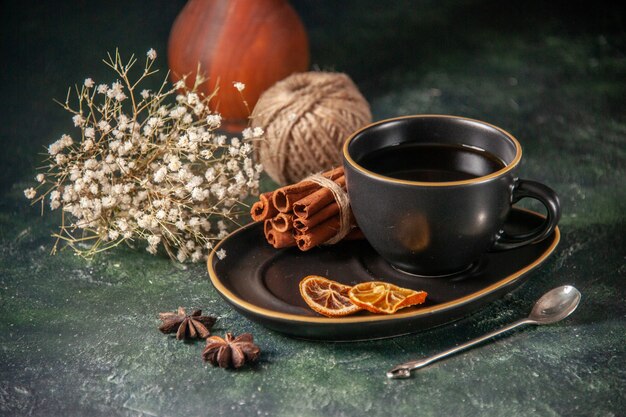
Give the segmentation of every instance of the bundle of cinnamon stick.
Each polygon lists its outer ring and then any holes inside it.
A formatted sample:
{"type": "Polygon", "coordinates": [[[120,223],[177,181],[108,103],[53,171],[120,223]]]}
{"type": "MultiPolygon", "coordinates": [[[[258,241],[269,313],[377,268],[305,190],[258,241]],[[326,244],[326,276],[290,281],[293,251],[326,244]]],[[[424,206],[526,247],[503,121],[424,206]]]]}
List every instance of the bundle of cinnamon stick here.
{"type": "MultiPolygon", "coordinates": [[[[330,190],[312,181],[305,180],[298,183],[282,187],[274,191],[261,194],[259,200],[251,208],[251,215],[254,221],[263,221],[266,241],[276,248],[283,248],[293,246],[297,246],[300,250],[305,251],[331,240],[339,232],[341,225],[339,204],[330,190]]],[[[339,167],[320,174],[345,189],[345,179],[343,167],[339,167]]],[[[363,239],[363,235],[354,222],[352,214],[350,216],[350,231],[343,240],[363,239]]]]}

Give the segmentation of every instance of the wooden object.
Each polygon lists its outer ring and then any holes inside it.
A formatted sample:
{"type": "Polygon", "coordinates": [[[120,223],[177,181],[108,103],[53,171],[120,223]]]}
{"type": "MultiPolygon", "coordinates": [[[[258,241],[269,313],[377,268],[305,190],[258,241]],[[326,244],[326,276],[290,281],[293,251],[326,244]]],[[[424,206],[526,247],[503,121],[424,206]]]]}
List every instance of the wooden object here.
{"type": "Polygon", "coordinates": [[[217,111],[222,114],[226,127],[232,130],[247,124],[247,119],[261,93],[278,81],[295,72],[305,71],[309,64],[309,52],[308,41],[304,26],[295,11],[286,0],[189,0],[175,21],[170,34],[168,49],[168,61],[173,82],[188,74],[188,86],[194,83],[197,67],[210,80],[201,87],[202,93],[211,94],[217,86],[219,90],[212,103],[217,111]],[[242,93],[233,87],[233,82],[243,82],[246,86],[242,93]]]}

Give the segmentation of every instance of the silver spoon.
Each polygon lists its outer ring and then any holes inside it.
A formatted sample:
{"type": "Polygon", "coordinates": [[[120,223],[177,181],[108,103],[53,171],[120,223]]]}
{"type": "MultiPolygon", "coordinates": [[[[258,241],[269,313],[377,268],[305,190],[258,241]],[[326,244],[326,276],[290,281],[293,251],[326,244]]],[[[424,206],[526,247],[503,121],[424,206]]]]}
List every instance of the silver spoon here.
{"type": "Polygon", "coordinates": [[[438,360],[463,350],[522,325],[530,324],[539,325],[551,324],[559,321],[570,315],[577,307],[581,298],[580,292],[574,287],[569,285],[565,285],[553,289],[546,293],[537,301],[528,317],[517,321],[507,326],[440,353],[424,359],[404,363],[395,367],[387,373],[387,377],[391,379],[400,379],[409,378],[412,370],[418,369],[428,365],[438,360]]]}

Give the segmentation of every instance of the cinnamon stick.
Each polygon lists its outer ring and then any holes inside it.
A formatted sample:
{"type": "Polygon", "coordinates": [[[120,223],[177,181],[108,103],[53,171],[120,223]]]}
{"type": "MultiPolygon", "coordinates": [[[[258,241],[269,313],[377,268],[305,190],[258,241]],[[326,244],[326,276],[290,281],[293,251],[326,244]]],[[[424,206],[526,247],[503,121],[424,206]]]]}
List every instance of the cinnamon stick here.
{"type": "Polygon", "coordinates": [[[299,233],[295,235],[296,244],[301,251],[306,251],[327,241],[337,234],[340,229],[340,221],[339,216],[335,216],[328,219],[322,223],[304,233],[299,233]]]}
{"type": "MultiPolygon", "coordinates": [[[[321,225],[308,232],[302,233],[298,232],[295,236],[295,242],[299,249],[303,251],[306,251],[314,247],[322,244],[334,237],[338,231],[339,223],[337,218],[328,219],[328,225],[325,226],[321,225]],[[335,224],[337,228],[335,229],[335,224]]],[[[344,241],[360,240],[365,238],[360,228],[355,227],[341,240],[344,241]]]]}
{"type": "MultiPolygon", "coordinates": [[[[296,201],[293,205],[293,211],[296,216],[303,219],[308,219],[335,200],[333,193],[328,188],[321,188],[316,191],[296,201]]],[[[344,188],[346,183],[345,176],[341,176],[334,181],[340,186],[344,188]]]]}
{"type": "Polygon", "coordinates": [[[286,232],[280,232],[273,228],[271,220],[266,220],[264,224],[264,229],[265,237],[268,243],[272,245],[274,248],[279,249],[294,246],[297,244],[293,235],[290,231],[286,232]]]}
{"type": "MultiPolygon", "coordinates": [[[[322,188],[320,185],[310,181],[301,181],[301,182],[283,187],[280,188],[275,191],[272,197],[273,203],[277,210],[284,213],[291,211],[294,203],[322,188]]],[[[335,180],[344,175],[343,167],[339,167],[321,174],[323,176],[331,180],[335,180]]]]}
{"type": "MultiPolygon", "coordinates": [[[[299,217],[295,217],[293,220],[293,227],[299,232],[303,233],[323,222],[329,218],[335,216],[339,213],[339,208],[338,203],[334,202],[329,204],[319,211],[313,215],[307,218],[299,217]]],[[[295,205],[294,208],[295,211],[295,205]]]]}
{"type": "Polygon", "coordinates": [[[271,220],[272,219],[268,219],[264,221],[264,226],[263,231],[264,229],[264,235],[267,236],[267,235],[273,227],[271,220]]]}
{"type": "Polygon", "coordinates": [[[281,232],[286,232],[294,228],[294,224],[293,220],[294,216],[292,214],[284,213],[279,213],[271,220],[272,226],[276,231],[281,232]]]}
{"type": "Polygon", "coordinates": [[[259,196],[259,201],[254,203],[251,208],[250,212],[251,216],[254,221],[263,221],[271,218],[275,216],[278,212],[273,203],[272,197],[274,193],[273,191],[271,192],[264,193],[259,196]]]}

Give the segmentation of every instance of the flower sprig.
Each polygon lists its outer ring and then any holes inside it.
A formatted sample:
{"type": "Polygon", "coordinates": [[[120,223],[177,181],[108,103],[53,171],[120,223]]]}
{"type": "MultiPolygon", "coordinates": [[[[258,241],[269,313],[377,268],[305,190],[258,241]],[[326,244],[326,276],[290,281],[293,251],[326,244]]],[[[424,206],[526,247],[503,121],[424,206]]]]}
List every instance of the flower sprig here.
{"type": "Polygon", "coordinates": [[[228,234],[229,226],[237,223],[238,216],[244,212],[243,200],[250,194],[257,194],[262,167],[251,159],[253,141],[262,138],[262,129],[245,129],[240,137],[228,138],[218,132],[222,117],[209,109],[210,96],[202,96],[197,89],[205,80],[198,75],[190,89],[182,79],[172,86],[165,80],[156,92],[141,87],[143,81],[159,71],[152,68],[158,54],[151,48],[147,53],[143,70],[134,80],[130,71],[139,60],[133,56],[124,63],[118,51],[103,62],[115,72],[117,79],[110,84],[98,84],[89,77],[76,89],[77,105],[70,104],[71,88],[62,107],[72,114],[73,126],[79,130],[77,135],[64,134],[47,148],[47,164],[35,178],[39,186],[24,191],[27,198],[42,204],[42,211],[46,201],[52,210],[61,208],[62,218],[53,252],[57,250],[59,242],[66,242],[77,254],[87,258],[125,242],[145,241],[147,250],[154,255],[161,246],[172,259],[199,261],[204,259],[215,242],[228,234]]]}

